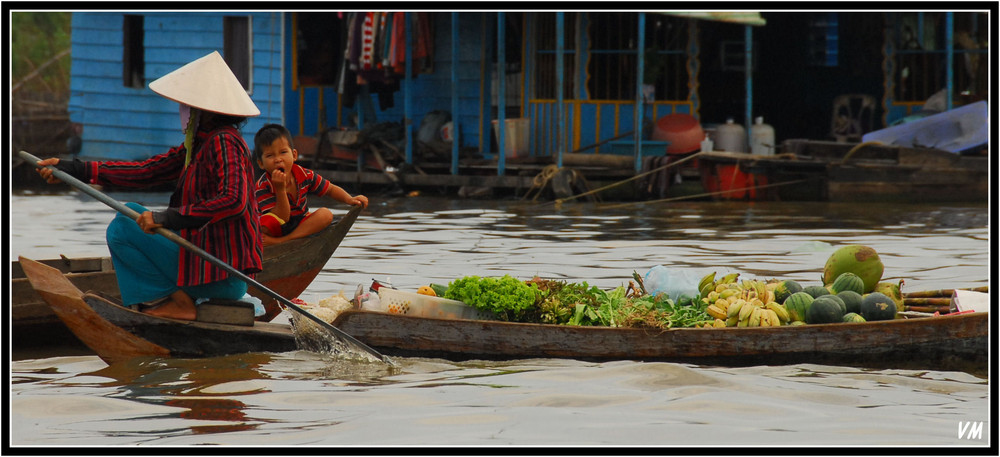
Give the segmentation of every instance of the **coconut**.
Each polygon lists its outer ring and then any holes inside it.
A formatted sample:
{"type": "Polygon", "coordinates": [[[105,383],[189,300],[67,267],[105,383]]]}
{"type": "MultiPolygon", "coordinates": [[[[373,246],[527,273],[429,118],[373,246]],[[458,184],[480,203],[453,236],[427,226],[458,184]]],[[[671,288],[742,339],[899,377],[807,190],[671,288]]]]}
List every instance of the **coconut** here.
{"type": "Polygon", "coordinates": [[[843,273],[850,272],[861,278],[864,284],[864,293],[872,292],[882,277],[884,267],[876,251],[871,247],[860,245],[849,245],[840,248],[833,253],[826,263],[822,279],[824,284],[831,284],[843,273]]]}

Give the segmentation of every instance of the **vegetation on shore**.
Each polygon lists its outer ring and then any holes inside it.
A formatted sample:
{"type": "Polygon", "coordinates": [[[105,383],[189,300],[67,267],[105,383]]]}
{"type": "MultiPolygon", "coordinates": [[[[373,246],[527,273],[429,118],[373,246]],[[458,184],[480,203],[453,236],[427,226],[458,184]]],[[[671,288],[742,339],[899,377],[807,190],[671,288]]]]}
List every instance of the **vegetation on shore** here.
{"type": "Polygon", "coordinates": [[[12,12],[10,25],[11,29],[11,61],[12,91],[44,92],[58,94],[69,92],[70,72],[71,12],[43,12],[12,12]]]}

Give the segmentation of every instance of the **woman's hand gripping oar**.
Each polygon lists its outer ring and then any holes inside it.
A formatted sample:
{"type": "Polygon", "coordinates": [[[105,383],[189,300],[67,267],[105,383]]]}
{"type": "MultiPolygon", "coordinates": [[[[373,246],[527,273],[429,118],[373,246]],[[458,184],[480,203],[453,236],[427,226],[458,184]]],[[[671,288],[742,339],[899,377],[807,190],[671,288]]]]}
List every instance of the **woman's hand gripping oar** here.
{"type": "MultiPolygon", "coordinates": [[[[160,227],[156,232],[209,262],[219,267],[277,300],[285,306],[313,321],[322,328],[327,330],[340,339],[384,362],[391,363],[386,357],[360,341],[323,320],[308,312],[289,300],[259,283],[234,267],[216,258],[207,252],[170,230],[160,227]]],[[[133,219],[140,217],[139,213],[68,174],[52,166],[48,166],[54,177],[91,196],[103,203],[133,219]]],[[[35,166],[41,168],[38,163],[42,160],[25,151],[19,151],[19,156],[35,166]]]]}

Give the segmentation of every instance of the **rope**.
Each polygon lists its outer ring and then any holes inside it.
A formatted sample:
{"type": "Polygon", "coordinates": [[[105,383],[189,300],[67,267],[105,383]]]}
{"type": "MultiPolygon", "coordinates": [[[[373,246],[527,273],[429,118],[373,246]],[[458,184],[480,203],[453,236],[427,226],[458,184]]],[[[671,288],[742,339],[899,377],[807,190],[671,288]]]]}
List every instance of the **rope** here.
{"type": "Polygon", "coordinates": [[[682,159],[651,170],[611,184],[604,186],[600,188],[585,192],[563,199],[557,199],[552,202],[544,203],[542,204],[554,204],[558,206],[567,201],[573,200],[582,197],[601,192],[608,189],[613,188],[631,181],[636,180],[668,168],[679,165],[685,162],[693,159],[702,154],[702,152],[698,152],[682,159]]]}
{"type": "Polygon", "coordinates": [[[807,179],[796,180],[757,186],[753,186],[706,193],[655,200],[646,200],[635,202],[631,202],[613,205],[602,206],[601,209],[611,209],[629,206],[639,204],[645,205],[646,204],[666,202],[675,201],[719,195],[744,190],[751,190],[768,188],[800,183],[807,182],[807,179]]]}
{"type": "Polygon", "coordinates": [[[840,165],[844,165],[847,161],[854,153],[860,149],[865,146],[878,145],[882,145],[882,143],[877,141],[870,141],[868,142],[863,142],[858,144],[853,147],[846,153],[844,157],[840,163],[840,165]]]}
{"type": "Polygon", "coordinates": [[[532,191],[537,189],[536,193],[532,201],[536,201],[549,182],[559,169],[555,164],[544,167],[540,173],[533,178],[532,185],[525,194],[522,200],[527,198],[531,193],[532,191]]]}

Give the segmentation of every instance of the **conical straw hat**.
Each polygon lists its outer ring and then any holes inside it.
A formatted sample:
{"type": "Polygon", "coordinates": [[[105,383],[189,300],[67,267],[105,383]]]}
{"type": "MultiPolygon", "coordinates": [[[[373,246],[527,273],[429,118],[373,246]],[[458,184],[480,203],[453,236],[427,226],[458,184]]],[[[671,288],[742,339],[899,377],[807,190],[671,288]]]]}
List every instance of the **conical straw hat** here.
{"type": "Polygon", "coordinates": [[[236,116],[250,117],[257,116],[261,113],[217,50],[177,69],[150,83],[149,88],[156,93],[171,100],[197,108],[212,112],[236,116]]]}

